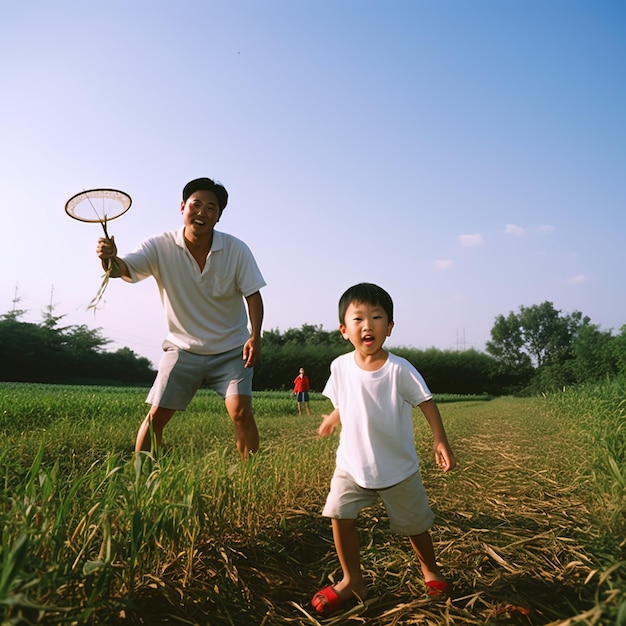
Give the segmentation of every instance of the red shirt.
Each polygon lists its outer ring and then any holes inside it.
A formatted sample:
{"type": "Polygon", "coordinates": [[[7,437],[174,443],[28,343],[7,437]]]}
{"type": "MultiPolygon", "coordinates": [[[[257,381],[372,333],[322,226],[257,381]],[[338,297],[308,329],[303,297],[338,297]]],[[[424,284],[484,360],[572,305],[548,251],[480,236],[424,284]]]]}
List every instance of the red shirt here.
{"type": "Polygon", "coordinates": [[[310,384],[308,376],[297,376],[294,382],[294,393],[305,392],[310,390],[310,384]]]}

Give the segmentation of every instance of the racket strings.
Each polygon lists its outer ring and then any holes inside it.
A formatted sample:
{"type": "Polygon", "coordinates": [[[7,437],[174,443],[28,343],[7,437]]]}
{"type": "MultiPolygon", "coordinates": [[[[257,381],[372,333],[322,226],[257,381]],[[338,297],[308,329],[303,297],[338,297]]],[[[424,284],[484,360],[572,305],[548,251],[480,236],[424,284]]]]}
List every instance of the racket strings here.
{"type": "Polygon", "coordinates": [[[102,226],[108,240],[108,235],[106,226],[107,220],[107,214],[104,208],[104,199],[103,202],[103,208],[102,217],[92,201],[92,198],[88,195],[86,199],[93,211],[93,212],[98,220],[102,226]]]}

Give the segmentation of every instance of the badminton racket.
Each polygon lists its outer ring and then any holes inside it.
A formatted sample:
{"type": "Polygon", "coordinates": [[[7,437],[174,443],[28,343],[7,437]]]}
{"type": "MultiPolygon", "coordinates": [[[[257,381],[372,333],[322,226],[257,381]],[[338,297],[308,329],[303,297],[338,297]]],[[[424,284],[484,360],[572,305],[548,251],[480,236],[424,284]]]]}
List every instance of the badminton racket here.
{"type": "MultiPolygon", "coordinates": [[[[132,203],[132,198],[126,193],[115,189],[102,188],[83,191],[71,197],[65,204],[65,211],[72,218],[82,222],[91,223],[101,223],[106,239],[110,241],[107,226],[108,222],[119,217],[128,211],[132,203]]],[[[103,280],[97,293],[86,308],[95,310],[102,298],[106,289],[114,266],[113,259],[107,259],[105,274],[103,280]]]]}

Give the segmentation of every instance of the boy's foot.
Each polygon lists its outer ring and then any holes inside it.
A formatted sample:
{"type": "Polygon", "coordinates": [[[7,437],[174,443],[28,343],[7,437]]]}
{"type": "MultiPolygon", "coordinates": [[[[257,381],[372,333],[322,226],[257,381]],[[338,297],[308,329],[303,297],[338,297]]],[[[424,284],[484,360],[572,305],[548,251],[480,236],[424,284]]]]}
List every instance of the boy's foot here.
{"type": "Polygon", "coordinates": [[[341,609],[345,606],[345,601],[341,599],[332,586],[331,584],[316,593],[311,600],[311,604],[316,613],[319,615],[327,616],[341,609]]]}
{"type": "Polygon", "coordinates": [[[317,614],[321,616],[327,616],[344,608],[354,600],[362,600],[362,598],[352,591],[350,597],[346,599],[341,598],[333,586],[329,585],[316,593],[311,600],[311,605],[317,614]]]}
{"type": "Polygon", "coordinates": [[[425,582],[428,596],[433,599],[444,599],[449,595],[450,591],[450,585],[448,582],[440,580],[433,580],[425,582]]]}

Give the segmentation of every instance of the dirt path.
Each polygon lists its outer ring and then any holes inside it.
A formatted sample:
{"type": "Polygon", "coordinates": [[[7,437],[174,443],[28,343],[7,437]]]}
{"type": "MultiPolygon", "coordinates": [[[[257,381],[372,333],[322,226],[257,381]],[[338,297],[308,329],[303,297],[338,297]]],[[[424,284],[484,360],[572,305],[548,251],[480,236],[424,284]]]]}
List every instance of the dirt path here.
{"type": "MultiPolygon", "coordinates": [[[[427,443],[420,449],[425,484],[438,518],[433,533],[439,560],[454,581],[455,595],[447,604],[434,605],[425,600],[419,571],[403,539],[388,535],[383,509],[374,509],[363,516],[362,537],[364,566],[369,570],[373,589],[382,597],[359,616],[359,611],[345,623],[366,623],[373,626],[399,624],[514,624],[545,625],[579,613],[593,605],[593,588],[585,588],[585,580],[596,566],[587,548],[593,543],[594,530],[589,512],[579,495],[584,486],[577,471],[576,438],[549,422],[540,412],[540,403],[530,400],[503,399],[495,401],[442,405],[442,413],[455,440],[453,444],[460,468],[452,475],[442,475],[434,466],[427,443]]],[[[335,558],[331,549],[327,567],[332,568],[335,558]]]]}

